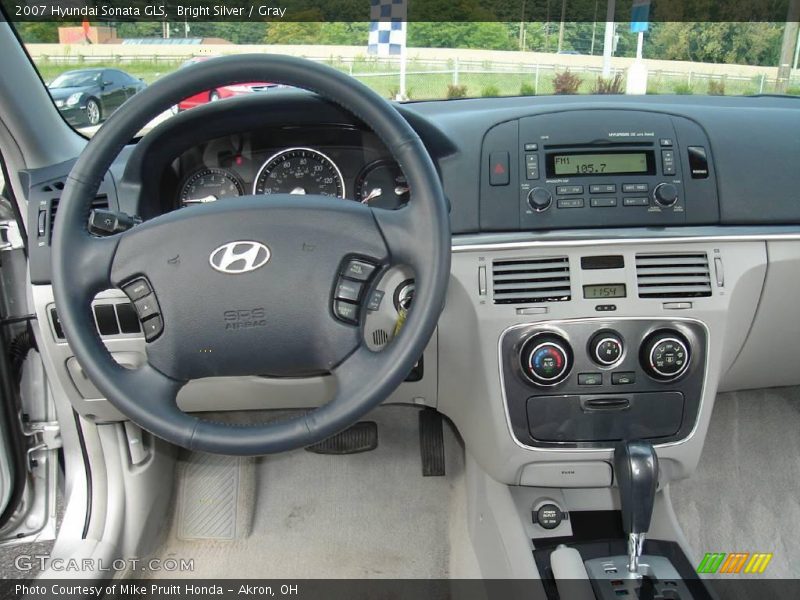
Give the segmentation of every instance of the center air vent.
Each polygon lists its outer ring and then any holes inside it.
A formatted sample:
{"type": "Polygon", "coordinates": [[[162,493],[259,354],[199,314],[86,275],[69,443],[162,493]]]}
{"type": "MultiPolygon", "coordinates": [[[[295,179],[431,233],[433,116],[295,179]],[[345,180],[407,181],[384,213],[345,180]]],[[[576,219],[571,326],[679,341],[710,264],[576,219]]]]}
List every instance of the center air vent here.
{"type": "Polygon", "coordinates": [[[493,262],[492,272],[493,276],[493,299],[495,304],[539,303],[569,301],[571,296],[569,258],[564,256],[554,257],[507,260],[497,260],[493,262]]]}
{"type": "Polygon", "coordinates": [[[662,254],[636,254],[636,261],[638,293],[640,298],[680,298],[703,297],[711,296],[711,284],[707,253],[664,253],[662,254]]]}

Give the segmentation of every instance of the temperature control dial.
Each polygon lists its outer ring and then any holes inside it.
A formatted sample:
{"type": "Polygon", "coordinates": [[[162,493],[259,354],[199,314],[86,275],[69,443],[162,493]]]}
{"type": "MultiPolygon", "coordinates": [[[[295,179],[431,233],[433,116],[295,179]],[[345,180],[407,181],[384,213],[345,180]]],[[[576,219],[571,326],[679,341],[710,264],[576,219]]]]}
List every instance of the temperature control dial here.
{"type": "Polygon", "coordinates": [[[547,333],[534,335],[524,344],[521,353],[521,366],[524,373],[537,385],[554,385],[564,380],[568,375],[572,366],[572,352],[568,342],[562,336],[547,333]]]}
{"type": "Polygon", "coordinates": [[[652,334],[646,339],[642,349],[641,357],[642,366],[648,374],[655,379],[664,381],[676,379],[685,373],[690,363],[690,346],[687,340],[678,332],[671,330],[661,330],[652,334]]]}
{"type": "Polygon", "coordinates": [[[603,331],[596,334],[591,340],[589,346],[589,353],[592,360],[596,363],[602,366],[610,366],[618,362],[621,358],[623,353],[624,347],[622,339],[618,334],[612,331],[603,331]]]}

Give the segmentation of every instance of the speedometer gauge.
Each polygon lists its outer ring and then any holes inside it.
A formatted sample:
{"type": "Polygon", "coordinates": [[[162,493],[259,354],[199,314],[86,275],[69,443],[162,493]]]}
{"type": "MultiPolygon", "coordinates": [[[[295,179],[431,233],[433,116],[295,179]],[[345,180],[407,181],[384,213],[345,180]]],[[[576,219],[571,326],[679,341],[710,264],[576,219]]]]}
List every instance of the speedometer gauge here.
{"type": "Polygon", "coordinates": [[[203,168],[191,174],[182,185],[179,199],[182,206],[212,202],[224,198],[241,196],[244,192],[243,185],[235,174],[225,169],[217,168],[203,168]]]}
{"type": "Polygon", "coordinates": [[[344,198],[344,183],[342,175],[336,164],[328,157],[319,151],[308,148],[290,148],[277,153],[266,161],[260,169],[255,180],[253,194],[312,194],[344,198]]]}

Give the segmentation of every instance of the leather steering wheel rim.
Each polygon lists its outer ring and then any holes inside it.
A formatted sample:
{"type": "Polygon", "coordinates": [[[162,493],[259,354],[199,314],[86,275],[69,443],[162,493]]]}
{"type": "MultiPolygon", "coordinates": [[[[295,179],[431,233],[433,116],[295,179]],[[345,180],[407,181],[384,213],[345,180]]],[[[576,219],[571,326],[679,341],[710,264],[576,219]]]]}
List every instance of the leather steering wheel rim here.
{"type": "Polygon", "coordinates": [[[216,58],[170,74],[134,96],[112,115],[89,142],[68,177],[59,206],[52,247],[53,292],[63,329],[78,361],[101,392],[127,418],[157,436],[182,447],[216,453],[254,456],[309,446],[352,425],[399,386],[416,363],[434,331],[444,303],[450,269],[451,241],[447,205],[437,172],[419,136],[391,104],[353,78],[321,64],[294,57],[262,54],[216,58]],[[380,137],[407,177],[413,196],[405,207],[395,210],[374,209],[355,202],[316,197],[246,197],[172,211],[119,234],[101,238],[90,235],[86,224],[94,195],[115,158],[143,126],[182,99],[205,90],[250,81],[267,81],[312,91],[350,111],[380,137]],[[335,398],[323,406],[285,421],[234,425],[204,420],[177,408],[177,394],[188,380],[206,376],[285,375],[297,364],[311,373],[323,368],[336,382],[335,398]],[[340,264],[354,257],[370,260],[380,274],[393,265],[409,265],[415,273],[415,303],[400,334],[381,352],[371,352],[363,343],[363,316],[358,326],[337,321],[331,307],[340,264]],[[151,284],[163,316],[163,335],[147,345],[147,363],[132,371],[116,364],[95,329],[91,303],[97,293],[144,277],[151,284]],[[217,272],[209,264],[209,256],[223,241],[251,240],[261,242],[273,250],[267,266],[249,273],[233,275],[217,272]],[[217,315],[243,301],[263,303],[265,330],[224,331],[217,315]],[[310,257],[298,250],[298,241],[312,239],[304,248],[320,248],[310,257]],[[281,285],[298,296],[280,303],[281,285]],[[165,260],[177,252],[184,258],[179,264],[165,260]],[[187,307],[180,299],[188,295],[192,300],[187,307]]]}

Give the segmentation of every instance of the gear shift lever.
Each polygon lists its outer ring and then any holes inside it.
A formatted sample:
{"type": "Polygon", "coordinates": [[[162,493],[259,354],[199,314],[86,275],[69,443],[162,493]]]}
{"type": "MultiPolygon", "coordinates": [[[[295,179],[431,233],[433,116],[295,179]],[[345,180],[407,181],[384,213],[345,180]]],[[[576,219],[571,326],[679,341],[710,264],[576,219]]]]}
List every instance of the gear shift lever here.
{"type": "Polygon", "coordinates": [[[628,537],[628,568],[631,573],[638,573],[639,561],[642,553],[645,536],[649,529],[653,508],[658,479],[658,458],[651,443],[643,441],[625,441],[616,446],[614,453],[614,469],[620,496],[623,528],[628,537]]]}

